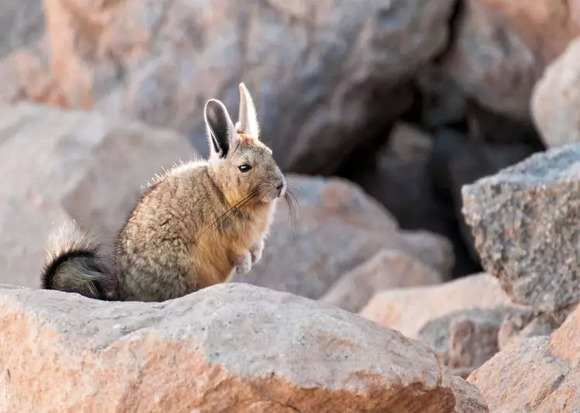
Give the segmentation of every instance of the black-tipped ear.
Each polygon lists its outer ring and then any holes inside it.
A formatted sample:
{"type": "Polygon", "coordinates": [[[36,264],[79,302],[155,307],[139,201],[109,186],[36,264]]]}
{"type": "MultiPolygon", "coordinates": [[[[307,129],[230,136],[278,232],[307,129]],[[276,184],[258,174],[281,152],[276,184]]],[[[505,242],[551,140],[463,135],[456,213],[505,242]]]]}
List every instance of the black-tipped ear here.
{"type": "Polygon", "coordinates": [[[234,125],[224,104],[218,100],[214,99],[209,99],[205,105],[204,114],[205,121],[209,136],[210,152],[216,155],[220,158],[225,158],[229,151],[231,142],[235,135],[234,125]]]}

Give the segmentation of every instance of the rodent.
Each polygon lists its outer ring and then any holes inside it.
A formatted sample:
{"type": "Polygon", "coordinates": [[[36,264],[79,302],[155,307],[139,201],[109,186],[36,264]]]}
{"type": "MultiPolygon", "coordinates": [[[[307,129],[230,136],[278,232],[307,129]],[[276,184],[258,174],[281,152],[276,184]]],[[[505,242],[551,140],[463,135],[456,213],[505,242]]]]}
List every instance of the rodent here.
{"type": "Polygon", "coordinates": [[[208,99],[203,110],[210,150],[209,159],[192,161],[170,169],[152,182],[130,214],[115,243],[113,257],[110,261],[88,233],[82,231],[75,223],[68,223],[54,234],[48,246],[41,278],[42,288],[73,292],[96,299],[130,301],[162,301],[183,296],[208,286],[229,281],[234,272],[245,274],[260,260],[278,200],[286,196],[287,184],[270,148],[260,141],[260,130],[253,100],[244,83],[240,83],[239,121],[234,125],[224,104],[216,99],[208,99]]]}

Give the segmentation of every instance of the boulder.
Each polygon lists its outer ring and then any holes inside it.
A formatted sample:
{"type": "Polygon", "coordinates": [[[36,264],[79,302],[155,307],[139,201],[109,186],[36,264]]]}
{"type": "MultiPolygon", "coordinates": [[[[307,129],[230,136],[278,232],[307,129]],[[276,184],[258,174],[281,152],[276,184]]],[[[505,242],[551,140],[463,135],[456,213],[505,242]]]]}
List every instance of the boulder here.
{"type": "Polygon", "coordinates": [[[457,19],[456,37],[450,49],[443,59],[443,65],[449,76],[457,82],[467,95],[491,111],[516,119],[527,122],[531,120],[529,102],[534,85],[545,67],[564,50],[569,41],[580,34],[580,22],[577,3],[569,0],[558,2],[547,0],[468,0],[463,3],[463,8],[457,19]]]}
{"type": "Polygon", "coordinates": [[[577,281],[580,252],[576,241],[579,235],[577,221],[580,204],[580,144],[573,144],[533,155],[525,160],[492,176],[463,187],[463,212],[474,236],[476,248],[486,271],[499,279],[503,288],[515,302],[530,305],[537,311],[560,316],[560,323],[567,314],[570,308],[580,301],[580,286],[577,281]]]}
{"type": "Polygon", "coordinates": [[[288,180],[289,186],[295,193],[299,207],[295,221],[289,208],[283,203],[278,209],[273,227],[267,240],[262,258],[247,275],[234,277],[234,281],[245,282],[317,299],[321,297],[343,274],[369,259],[382,249],[396,249],[418,259],[423,263],[432,267],[446,277],[453,262],[453,253],[449,242],[442,237],[426,232],[404,232],[398,229],[396,222],[379,203],[365,194],[359,186],[339,178],[306,177],[289,175],[288,180]]]}
{"type": "Polygon", "coordinates": [[[418,334],[418,339],[432,348],[439,354],[445,364],[457,374],[465,378],[475,369],[491,358],[500,348],[499,333],[506,319],[526,312],[526,310],[514,307],[500,307],[491,308],[477,308],[456,311],[428,322],[421,328],[418,334]]]}
{"type": "Polygon", "coordinates": [[[405,335],[414,339],[418,338],[420,330],[429,322],[457,311],[471,309],[488,309],[503,306],[512,306],[510,299],[506,293],[502,290],[497,279],[487,274],[476,274],[438,285],[382,291],[376,293],[359,314],[384,326],[400,331],[405,335]]]}
{"type": "Polygon", "coordinates": [[[0,357],[3,361],[0,391],[0,411],[97,411],[133,411],[157,410],[164,411],[276,412],[306,411],[329,412],[333,411],[462,412],[486,412],[485,403],[474,386],[452,375],[427,347],[343,310],[289,294],[241,284],[220,284],[178,299],[160,303],[115,303],[98,301],[55,291],[35,291],[24,288],[0,290],[0,357]]]}
{"type": "Polygon", "coordinates": [[[413,102],[410,82],[416,71],[444,48],[448,40],[452,0],[433,0],[427,8],[421,0],[396,0],[388,3],[377,1],[360,4],[355,11],[349,3],[336,2],[268,1],[253,0],[242,3],[228,1],[168,0],[153,3],[131,0],[104,3],[75,0],[45,0],[51,67],[47,75],[53,77],[67,107],[97,108],[105,114],[119,114],[157,126],[167,127],[189,135],[201,153],[206,154],[205,131],[200,114],[205,100],[211,97],[223,99],[228,107],[236,108],[238,100],[237,83],[245,81],[256,101],[264,138],[272,147],[283,169],[306,173],[331,173],[373,134],[369,130],[379,130],[400,115],[413,102]],[[375,105],[376,100],[387,104],[375,105]]]}
{"type": "Polygon", "coordinates": [[[576,109],[580,103],[580,91],[578,84],[580,77],[580,38],[571,42],[563,54],[547,67],[542,77],[535,87],[531,104],[534,122],[540,133],[543,141],[547,147],[556,147],[571,143],[580,141],[580,115],[576,109]]]}
{"type": "Polygon", "coordinates": [[[468,380],[476,385],[480,389],[489,405],[490,411],[499,412],[534,411],[541,412],[572,412],[580,410],[580,394],[577,389],[580,378],[579,360],[580,350],[580,309],[576,309],[567,319],[563,325],[549,336],[539,336],[511,343],[469,376],[468,380]]]}
{"type": "Polygon", "coordinates": [[[380,251],[367,261],[344,274],[320,299],[320,301],[337,306],[352,312],[358,312],[377,291],[435,284],[442,282],[442,278],[439,273],[419,260],[399,251],[385,249],[380,251]]]}
{"type": "Polygon", "coordinates": [[[448,74],[462,89],[468,96],[487,108],[514,118],[530,120],[529,101],[534,84],[541,73],[542,64],[539,57],[526,44],[517,30],[510,25],[497,10],[494,3],[506,3],[502,1],[480,0],[468,0],[463,3],[463,9],[457,20],[456,37],[450,49],[444,58],[444,67],[448,74]]]}
{"type": "Polygon", "coordinates": [[[549,315],[543,314],[535,314],[533,310],[527,308],[525,311],[521,311],[509,314],[505,318],[498,332],[498,342],[500,351],[515,341],[521,342],[531,337],[542,336],[548,336],[560,326],[557,320],[549,315]]]}
{"type": "Polygon", "coordinates": [[[186,160],[196,154],[185,138],[173,132],[160,130],[120,118],[107,118],[99,114],[79,111],[66,111],[34,104],[21,103],[13,107],[0,107],[0,174],[3,178],[0,187],[0,238],[4,248],[0,248],[0,281],[37,287],[44,254],[44,247],[50,232],[65,220],[74,219],[87,229],[94,229],[105,240],[115,235],[140,195],[142,186],[161,168],[171,166],[180,159],[186,160]]]}
{"type": "Polygon", "coordinates": [[[19,48],[35,42],[43,36],[45,29],[44,12],[42,2],[38,0],[21,0],[14,2],[10,1],[2,3],[0,10],[0,58],[19,48]]]}

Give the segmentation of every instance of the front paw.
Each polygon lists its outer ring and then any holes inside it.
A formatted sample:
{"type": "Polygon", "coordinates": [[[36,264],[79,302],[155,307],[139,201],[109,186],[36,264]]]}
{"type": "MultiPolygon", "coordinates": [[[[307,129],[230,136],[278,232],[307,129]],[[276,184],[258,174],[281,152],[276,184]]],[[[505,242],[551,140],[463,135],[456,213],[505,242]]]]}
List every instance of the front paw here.
{"type": "Polygon", "coordinates": [[[250,250],[251,260],[252,265],[255,264],[261,259],[263,251],[265,244],[264,240],[262,238],[255,247],[250,250]]]}
{"type": "Polygon", "coordinates": [[[236,261],[235,266],[235,270],[236,274],[240,275],[244,275],[250,272],[250,271],[252,267],[252,255],[250,252],[246,252],[246,253],[239,257],[236,261]]]}

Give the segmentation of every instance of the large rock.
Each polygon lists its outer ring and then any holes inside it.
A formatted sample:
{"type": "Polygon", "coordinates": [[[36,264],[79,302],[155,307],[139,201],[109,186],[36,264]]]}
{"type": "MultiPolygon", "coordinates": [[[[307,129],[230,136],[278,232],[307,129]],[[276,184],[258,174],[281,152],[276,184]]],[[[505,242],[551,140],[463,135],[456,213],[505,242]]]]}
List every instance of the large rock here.
{"type": "Polygon", "coordinates": [[[547,68],[534,90],[532,101],[532,109],[534,121],[546,146],[551,147],[557,147],[568,143],[580,141],[580,114],[577,109],[580,104],[580,89],[578,85],[580,78],[580,38],[570,43],[566,51],[547,68]]]}
{"type": "Polygon", "coordinates": [[[331,172],[370,136],[369,129],[376,130],[389,123],[410,105],[413,95],[405,84],[419,68],[444,48],[448,40],[448,26],[453,0],[436,0],[425,6],[421,0],[370,1],[353,8],[351,4],[337,1],[318,2],[253,0],[242,3],[220,0],[207,1],[189,0],[150,2],[127,0],[112,3],[60,0],[45,0],[50,47],[52,76],[63,96],[63,105],[73,107],[96,107],[105,113],[120,114],[191,135],[199,150],[205,155],[204,126],[200,115],[205,99],[218,96],[234,108],[238,101],[237,84],[243,79],[256,100],[264,138],[270,143],[283,168],[306,173],[331,172]]]}
{"type": "Polygon", "coordinates": [[[499,307],[493,308],[477,308],[456,311],[442,317],[427,322],[418,333],[418,339],[432,348],[439,354],[445,364],[457,374],[466,377],[475,369],[479,367],[497,353],[501,347],[499,333],[506,319],[527,313],[526,309],[522,309],[515,307],[499,307]]]}
{"type": "Polygon", "coordinates": [[[235,281],[247,282],[312,298],[319,298],[346,272],[367,260],[382,249],[395,249],[408,254],[439,271],[446,278],[453,263],[453,253],[449,242],[442,237],[425,232],[409,232],[401,231],[392,217],[380,204],[368,196],[356,185],[339,178],[288,176],[289,187],[294,190],[299,204],[299,208],[295,223],[287,206],[283,204],[278,208],[274,225],[268,238],[262,259],[247,276],[235,276],[235,281]]]}
{"type": "Polygon", "coordinates": [[[475,387],[451,375],[427,347],[342,310],[288,294],[246,285],[220,284],[179,299],[161,303],[107,303],[54,291],[33,291],[26,289],[3,289],[0,293],[0,357],[3,361],[0,391],[0,410],[5,411],[72,411],[87,410],[114,411],[188,411],[253,412],[330,411],[465,412],[486,412],[485,404],[475,387]]]}
{"type": "Polygon", "coordinates": [[[40,0],[3,1],[0,7],[0,58],[12,51],[36,41],[43,35],[45,28],[44,20],[43,5],[40,0]]]}
{"type": "Polygon", "coordinates": [[[437,271],[415,258],[396,250],[385,249],[380,251],[369,260],[344,274],[320,299],[320,301],[337,306],[352,312],[358,312],[376,292],[383,290],[437,284],[442,282],[442,277],[437,271]]]}
{"type": "Polygon", "coordinates": [[[364,308],[360,311],[360,315],[380,324],[400,331],[408,337],[417,338],[420,330],[429,322],[457,311],[477,308],[486,309],[512,305],[510,299],[501,288],[497,280],[488,274],[477,274],[439,285],[381,291],[374,295],[364,308]]]}
{"type": "Polygon", "coordinates": [[[489,109],[516,119],[530,120],[529,101],[535,83],[546,65],[563,51],[569,41],[580,33],[577,5],[574,1],[530,0],[466,0],[463,11],[458,18],[457,37],[444,60],[446,69],[468,95],[489,109]]]}
{"type": "Polygon", "coordinates": [[[516,302],[533,306],[538,311],[565,316],[568,309],[580,301],[580,287],[578,283],[580,252],[578,248],[578,212],[580,208],[580,144],[573,144],[531,156],[526,160],[493,176],[485,178],[463,188],[464,215],[473,232],[476,247],[481,257],[482,263],[487,272],[497,277],[503,287],[516,302]]]}
{"type": "Polygon", "coordinates": [[[489,405],[490,411],[497,412],[516,412],[523,411],[546,412],[575,412],[580,410],[580,394],[577,389],[580,378],[579,359],[580,351],[580,309],[577,309],[566,321],[563,325],[550,336],[541,336],[515,342],[509,345],[481,367],[470,375],[468,380],[478,386],[489,405]]]}
{"type": "Polygon", "coordinates": [[[170,167],[180,159],[186,160],[194,155],[194,151],[185,138],[173,132],[159,130],[119,118],[107,118],[95,113],[68,111],[31,104],[20,104],[15,107],[0,107],[0,174],[3,178],[0,185],[0,230],[2,247],[0,251],[0,280],[27,286],[37,286],[43,258],[43,252],[49,233],[65,220],[76,219],[83,227],[96,230],[105,240],[112,237],[120,228],[130,210],[141,195],[141,186],[163,167],[170,167]]]}

